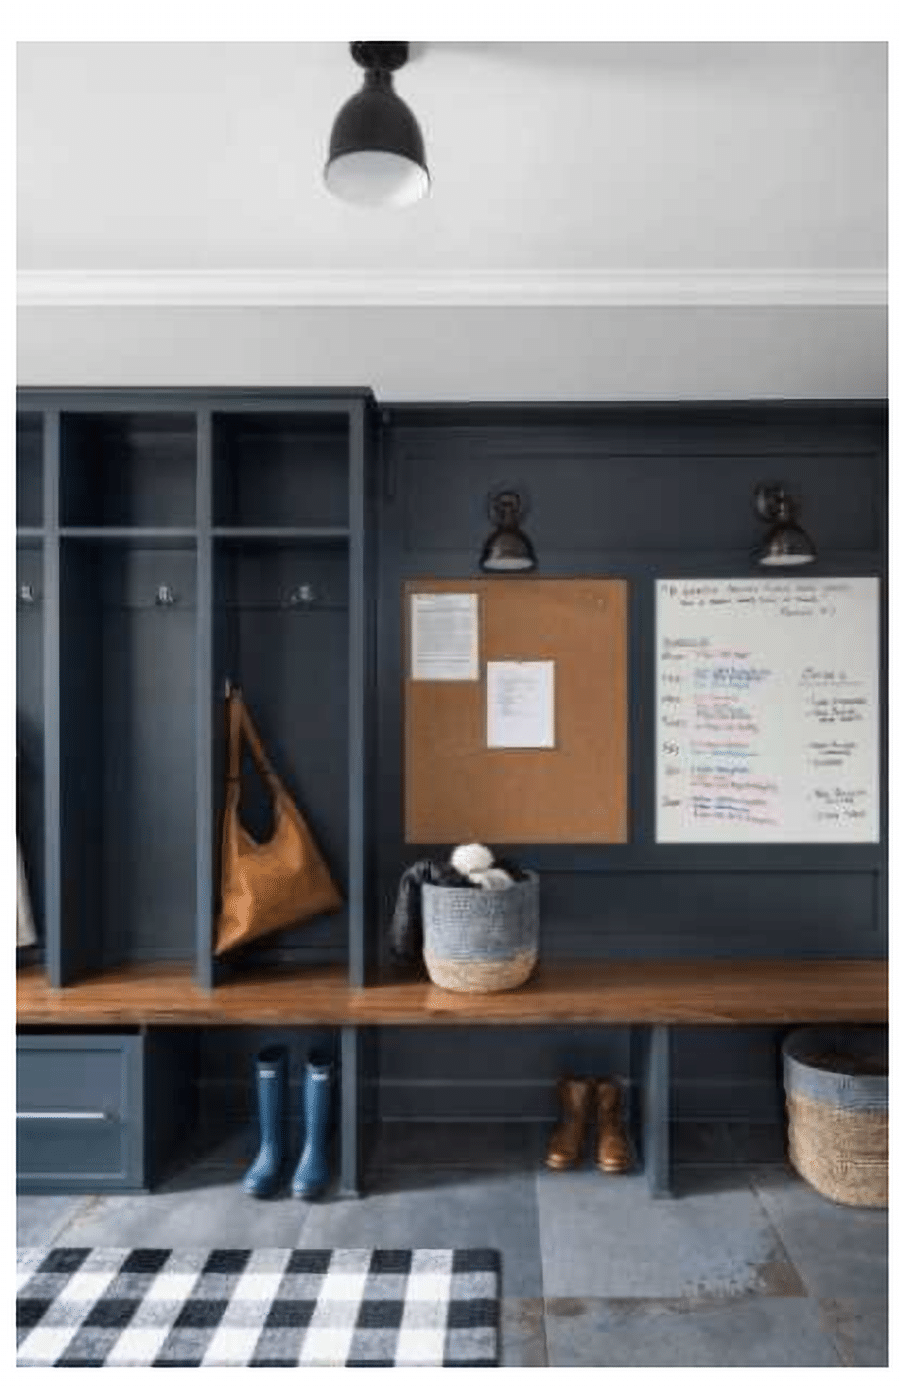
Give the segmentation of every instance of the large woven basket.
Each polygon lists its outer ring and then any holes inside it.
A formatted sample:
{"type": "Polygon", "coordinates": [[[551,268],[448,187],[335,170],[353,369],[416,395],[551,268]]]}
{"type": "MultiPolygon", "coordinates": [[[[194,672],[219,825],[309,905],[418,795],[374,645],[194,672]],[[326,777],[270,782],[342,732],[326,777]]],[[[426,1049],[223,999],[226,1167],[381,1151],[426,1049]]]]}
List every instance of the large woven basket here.
{"type": "Polygon", "coordinates": [[[888,1074],[886,1029],[875,1027],[834,1027],[807,1027],[790,1033],[783,1044],[784,1076],[788,1122],[788,1153],[793,1166],[819,1193],[840,1204],[884,1208],[888,1203],[888,1074]]]}
{"type": "Polygon", "coordinates": [[[537,874],[529,872],[524,880],[500,891],[423,884],[422,907],[425,964],[432,981],[445,989],[470,993],[502,991],[516,988],[526,981],[537,963],[539,931],[539,887],[537,874]]]}

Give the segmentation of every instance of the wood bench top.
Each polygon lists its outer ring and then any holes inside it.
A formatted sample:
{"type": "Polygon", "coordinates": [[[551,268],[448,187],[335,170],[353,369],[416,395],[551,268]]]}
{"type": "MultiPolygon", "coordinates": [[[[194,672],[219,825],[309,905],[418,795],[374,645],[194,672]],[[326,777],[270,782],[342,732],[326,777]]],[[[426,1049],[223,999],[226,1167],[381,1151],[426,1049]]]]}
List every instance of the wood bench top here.
{"type": "Polygon", "coordinates": [[[189,964],[152,964],[121,967],[60,990],[50,988],[42,971],[31,966],[17,972],[17,1023],[21,1025],[92,1026],[107,1025],[483,1025],[660,1023],[683,1024],[768,1024],[826,1022],[886,1022],[888,1014],[888,974],[885,960],[678,961],[546,961],[524,987],[509,993],[459,995],[435,987],[424,978],[384,977],[361,991],[348,986],[345,967],[287,965],[239,974],[207,994],[194,984],[189,964]]]}

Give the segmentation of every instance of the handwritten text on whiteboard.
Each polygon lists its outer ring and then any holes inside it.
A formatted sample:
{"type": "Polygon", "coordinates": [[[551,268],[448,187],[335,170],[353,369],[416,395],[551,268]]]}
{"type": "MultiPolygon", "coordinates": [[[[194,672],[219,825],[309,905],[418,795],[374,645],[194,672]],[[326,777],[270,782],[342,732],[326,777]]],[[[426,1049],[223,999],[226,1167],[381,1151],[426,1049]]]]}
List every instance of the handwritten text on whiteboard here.
{"type": "Polygon", "coordinates": [[[657,840],[661,842],[875,842],[879,838],[878,769],[878,579],[663,580],[657,581],[657,840]]]}

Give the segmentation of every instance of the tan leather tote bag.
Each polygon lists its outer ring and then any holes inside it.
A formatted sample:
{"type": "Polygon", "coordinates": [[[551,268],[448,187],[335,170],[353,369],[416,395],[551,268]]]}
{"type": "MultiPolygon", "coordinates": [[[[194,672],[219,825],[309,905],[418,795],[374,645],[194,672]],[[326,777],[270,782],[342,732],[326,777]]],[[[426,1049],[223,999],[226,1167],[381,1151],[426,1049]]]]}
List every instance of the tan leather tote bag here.
{"type": "Polygon", "coordinates": [[[339,909],[343,902],[308,826],[271,765],[239,691],[233,688],[227,700],[228,768],[221,842],[221,907],[216,926],[216,955],[307,919],[339,909]],[[273,800],[274,830],[268,842],[258,843],[241,824],[239,815],[242,733],[273,800]]]}

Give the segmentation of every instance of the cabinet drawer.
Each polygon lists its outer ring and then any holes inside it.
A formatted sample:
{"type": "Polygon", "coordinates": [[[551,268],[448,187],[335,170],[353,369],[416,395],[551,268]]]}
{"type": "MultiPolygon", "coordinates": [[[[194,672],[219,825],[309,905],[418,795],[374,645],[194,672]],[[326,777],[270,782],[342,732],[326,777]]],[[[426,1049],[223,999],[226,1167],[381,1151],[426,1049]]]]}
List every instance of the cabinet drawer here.
{"type": "Polygon", "coordinates": [[[23,1191],[89,1191],[135,1189],[143,1186],[143,1057],[141,1036],[76,1035],[24,1036],[17,1037],[17,1187],[23,1191]]]}

